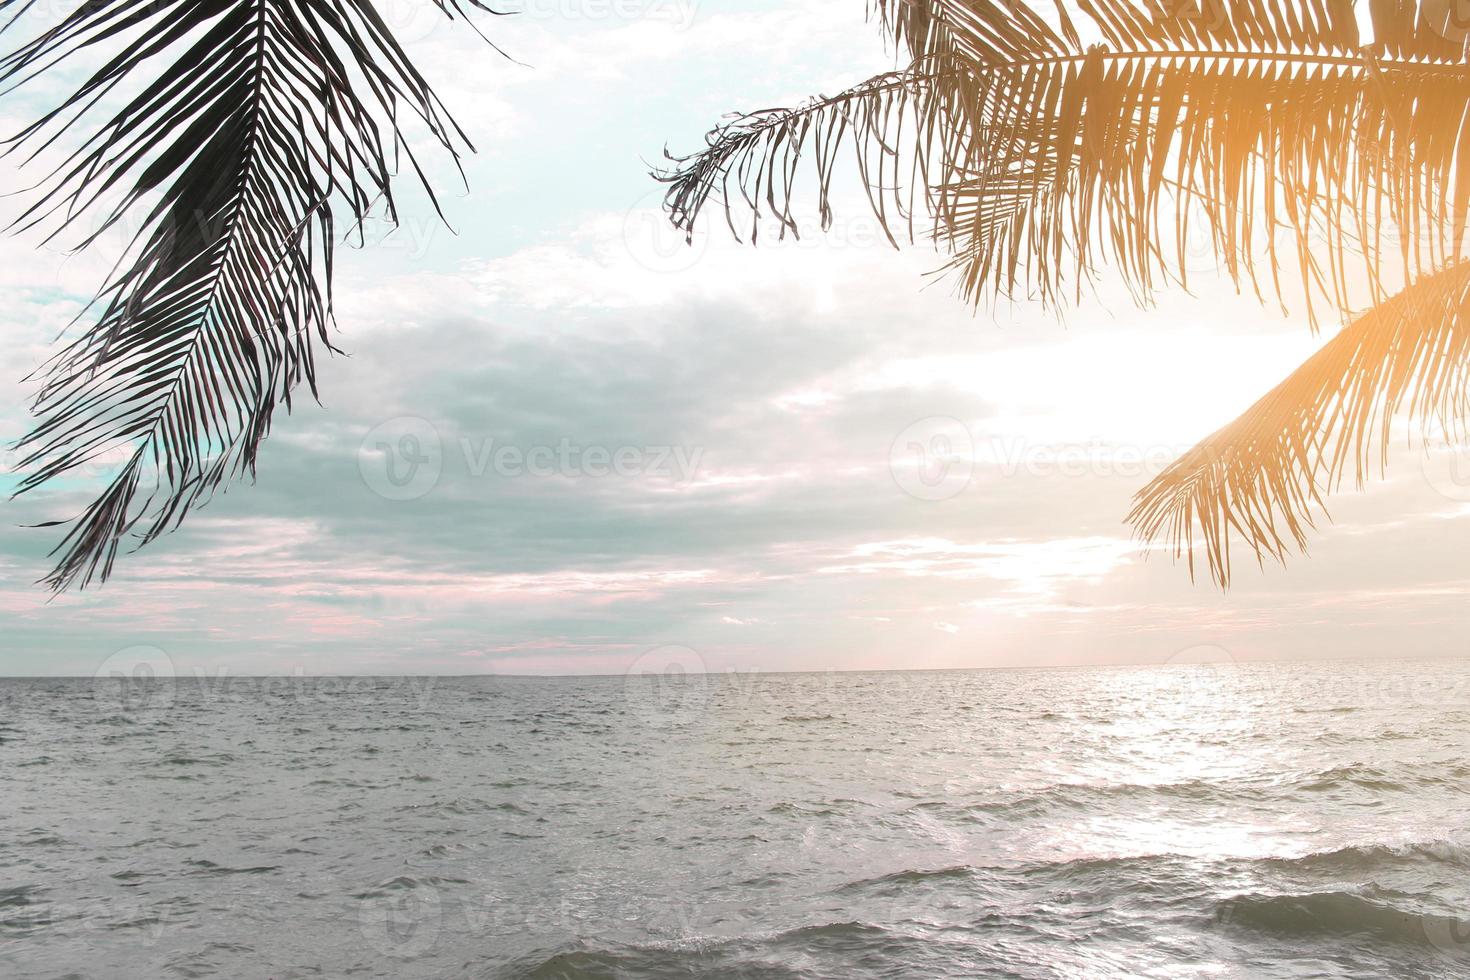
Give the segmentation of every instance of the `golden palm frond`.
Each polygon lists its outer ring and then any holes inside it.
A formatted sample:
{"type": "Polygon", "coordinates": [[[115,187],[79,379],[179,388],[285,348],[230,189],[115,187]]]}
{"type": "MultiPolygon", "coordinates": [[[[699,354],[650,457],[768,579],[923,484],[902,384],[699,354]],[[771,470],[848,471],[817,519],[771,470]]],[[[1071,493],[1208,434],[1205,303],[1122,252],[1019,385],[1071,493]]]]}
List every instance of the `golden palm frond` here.
{"type": "MultiPolygon", "coordinates": [[[[946,252],[962,293],[975,303],[1000,295],[1062,301],[1108,266],[1142,303],[1162,284],[1187,284],[1185,248],[1201,237],[1237,286],[1285,303],[1302,295],[1314,329],[1323,310],[1340,320],[1373,306],[1345,335],[1436,309],[1433,291],[1459,270],[1470,207],[1470,69],[1465,35],[1442,0],[1377,0],[1371,6],[1372,38],[1362,37],[1353,0],[1056,0],[1052,8],[986,0],[878,0],[881,22],[906,52],[907,67],[802,106],[743,115],[709,133],[703,152],[672,160],[666,204],[676,225],[688,231],[713,196],[721,199],[729,220],[738,204],[749,210],[752,236],[765,219],[790,232],[806,154],[815,162],[817,209],[829,227],[838,157],[850,151],[875,212],[893,238],[912,237],[918,220],[946,252]],[[1418,284],[1391,300],[1405,281],[1418,284]]],[[[1366,451],[1360,441],[1327,438],[1336,404],[1320,398],[1288,405],[1311,387],[1290,381],[1275,392],[1274,419],[1299,410],[1289,442],[1313,459],[1247,449],[1225,453],[1230,439],[1260,435],[1245,419],[1212,437],[1207,450],[1233,460],[1227,476],[1198,477],[1201,496],[1177,492],[1178,468],[1142,493],[1134,517],[1144,534],[1166,531],[1187,551],[1205,503],[1203,532],[1218,579],[1228,579],[1226,528],[1242,533],[1259,554],[1281,554],[1282,539],[1249,508],[1275,507],[1290,540],[1300,543],[1319,489],[1311,474],[1340,471],[1346,457],[1366,451]],[[1276,488],[1251,497],[1239,491],[1248,486],[1276,488]]],[[[1437,403],[1447,370],[1432,358],[1411,362],[1409,375],[1360,357],[1346,362],[1355,413],[1409,397],[1392,384],[1431,384],[1421,399],[1437,403]]]]}
{"type": "Polygon", "coordinates": [[[1462,438],[1470,400],[1470,262],[1461,261],[1410,286],[1356,319],[1248,411],[1176,460],[1138,495],[1129,518],[1145,537],[1168,536],[1194,569],[1194,528],[1198,523],[1212,578],[1224,586],[1229,580],[1231,530],[1243,535],[1257,558],[1284,559],[1290,547],[1304,548],[1313,511],[1322,508],[1322,496],[1342,485],[1351,463],[1355,485],[1361,486],[1375,468],[1382,469],[1395,413],[1402,409],[1427,432],[1439,431],[1449,438],[1462,438]]]}

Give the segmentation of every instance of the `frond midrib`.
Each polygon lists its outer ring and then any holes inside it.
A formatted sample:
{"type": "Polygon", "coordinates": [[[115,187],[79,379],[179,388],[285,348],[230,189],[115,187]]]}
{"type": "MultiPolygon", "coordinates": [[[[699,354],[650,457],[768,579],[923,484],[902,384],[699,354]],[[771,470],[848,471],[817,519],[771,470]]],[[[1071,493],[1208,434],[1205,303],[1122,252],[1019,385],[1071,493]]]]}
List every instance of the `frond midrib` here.
{"type": "MultiPolygon", "coordinates": [[[[249,70],[254,76],[251,88],[252,97],[246,110],[249,118],[246,142],[241,154],[241,165],[226,227],[222,233],[223,246],[219,257],[213,266],[209,293],[201,302],[187,350],[175,371],[165,394],[154,411],[151,426],[141,435],[133,459],[139,459],[158,435],[158,427],[166,417],[204,337],[224,279],[225,270],[241,238],[237,233],[256,163],[256,153],[263,102],[265,97],[266,39],[269,0],[254,0],[257,14],[255,49],[252,66],[249,70]]],[[[237,442],[243,432],[230,442],[237,442]]]]}

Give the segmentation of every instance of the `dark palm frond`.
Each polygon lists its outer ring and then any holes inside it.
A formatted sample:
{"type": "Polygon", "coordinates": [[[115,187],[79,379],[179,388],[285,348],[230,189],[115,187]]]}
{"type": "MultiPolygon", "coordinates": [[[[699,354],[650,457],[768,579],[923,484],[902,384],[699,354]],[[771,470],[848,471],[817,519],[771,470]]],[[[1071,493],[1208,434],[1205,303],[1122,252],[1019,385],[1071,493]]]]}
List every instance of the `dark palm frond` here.
{"type": "MultiPolygon", "coordinates": [[[[1373,323],[1395,310],[1433,310],[1422,292],[1463,259],[1470,206],[1470,50],[1447,5],[1435,0],[1376,0],[1371,5],[1372,37],[1361,36],[1354,0],[1059,0],[1035,7],[1013,0],[877,0],[883,24],[906,53],[907,68],[799,107],[747,114],[711,131],[700,153],[672,160],[666,204],[676,225],[688,231],[713,197],[727,213],[749,209],[752,231],[766,219],[794,232],[794,203],[813,157],[818,211],[827,226],[838,158],[850,152],[878,216],[896,239],[924,220],[967,299],[1030,295],[1048,302],[1071,298],[1105,266],[1144,303],[1162,283],[1186,283],[1186,248],[1202,239],[1237,286],[1286,303],[1303,298],[1314,328],[1324,310],[1343,320],[1365,305],[1377,308],[1360,322],[1373,323]],[[1391,300],[1406,281],[1422,284],[1391,300]]],[[[1255,478],[1298,491],[1273,495],[1293,541],[1317,486],[1271,454],[1246,454],[1262,464],[1255,478]]],[[[1190,497],[1150,487],[1135,514],[1144,533],[1167,532],[1187,546],[1198,510],[1157,512],[1146,503],[1183,508],[1190,497]]],[[[1280,554],[1272,528],[1235,509],[1250,499],[1229,491],[1213,497],[1218,526],[1235,528],[1260,552],[1280,554]]],[[[1357,359],[1353,380],[1364,404],[1396,404],[1405,394],[1387,385],[1397,375],[1357,359]]],[[[1302,432],[1330,427],[1331,417],[1302,405],[1302,432]]],[[[1355,442],[1332,445],[1321,465],[1337,471],[1355,442]]]]}
{"type": "Polygon", "coordinates": [[[1470,261],[1462,261],[1422,279],[1351,322],[1299,368],[1241,416],[1178,459],[1138,494],[1129,519],[1146,538],[1165,537],[1175,542],[1175,554],[1186,556],[1193,575],[1196,524],[1212,578],[1222,586],[1229,584],[1231,531],[1243,536],[1257,559],[1283,561],[1291,548],[1304,549],[1314,512],[1323,510],[1323,497],[1348,479],[1349,465],[1357,487],[1384,465],[1395,414],[1400,411],[1425,431],[1463,439],[1470,402],[1470,261]]]}
{"type": "MultiPolygon", "coordinates": [[[[338,224],[360,222],[377,206],[396,222],[392,178],[402,158],[425,180],[400,127],[413,118],[455,159],[470,146],[368,0],[91,0],[0,61],[0,84],[9,89],[82,55],[101,63],[67,99],[8,141],[8,151],[37,153],[85,126],[75,148],[39,188],[16,227],[53,226],[52,236],[93,212],[98,215],[81,246],[127,221],[139,228],[125,256],[90,308],[96,320],[44,367],[34,407],[38,423],[22,440],[21,494],[124,446],[130,454],[103,491],[70,526],[47,584],[58,590],[109,576],[122,539],[132,532],[144,544],[170,529],[228,480],[254,472],[257,453],[278,403],[290,407],[293,388],[304,380],[315,395],[313,359],[316,343],[330,348],[332,252],[338,224]],[[97,107],[111,98],[123,104],[108,115],[97,107]]],[[[2,29],[13,31],[31,0],[0,0],[0,13],[14,13],[2,29]]],[[[480,0],[432,0],[447,15],[461,15],[480,0]]]]}

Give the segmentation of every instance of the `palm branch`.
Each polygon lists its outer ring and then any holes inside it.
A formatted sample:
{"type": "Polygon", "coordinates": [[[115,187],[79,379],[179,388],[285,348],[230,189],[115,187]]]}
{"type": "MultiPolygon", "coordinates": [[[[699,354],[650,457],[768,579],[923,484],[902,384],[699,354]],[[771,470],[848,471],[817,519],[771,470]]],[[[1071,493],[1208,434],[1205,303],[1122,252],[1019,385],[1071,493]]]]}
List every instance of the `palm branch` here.
{"type": "MultiPolygon", "coordinates": [[[[313,361],[317,345],[331,349],[333,245],[340,225],[359,222],[377,207],[396,220],[392,181],[401,158],[425,181],[401,128],[412,122],[457,159],[470,146],[368,0],[89,0],[0,60],[0,85],[7,93],[58,65],[89,60],[97,66],[69,96],[6,142],[6,152],[33,157],[69,142],[74,146],[38,186],[15,228],[45,227],[53,237],[89,218],[79,248],[126,224],[138,228],[125,255],[84,316],[87,328],[40,369],[35,428],[21,439],[21,494],[125,446],[126,460],[79,517],[69,523],[46,583],[58,590],[108,576],[123,538],[134,534],[142,545],[174,527],[229,479],[252,473],[277,405],[290,407],[293,389],[304,381],[316,395],[313,361]]],[[[35,0],[0,0],[1,32],[14,33],[35,0]]],[[[452,18],[480,0],[432,0],[452,18]]]]}
{"type": "Polygon", "coordinates": [[[1193,562],[1196,531],[1216,581],[1229,584],[1229,536],[1238,534],[1260,559],[1301,545],[1326,492],[1339,484],[1349,460],[1359,481],[1394,409],[1406,408],[1422,422],[1454,426],[1470,364],[1462,255],[1470,203],[1470,66],[1464,30],[1446,0],[1374,0],[1366,13],[1347,0],[1061,0],[1033,7],[1017,0],[877,0],[880,21],[904,55],[900,69],[803,105],[742,114],[711,131],[701,152],[670,159],[666,207],[686,233],[714,197],[736,234],[796,233],[796,199],[810,180],[823,227],[830,226],[841,160],[851,156],[871,207],[895,242],[928,234],[946,253],[961,294],[976,304],[1001,296],[1073,301],[1107,269],[1143,304],[1162,286],[1188,285],[1185,249],[1201,236],[1238,287],[1286,305],[1303,301],[1315,330],[1323,314],[1348,323],[1326,348],[1242,417],[1178,461],[1139,494],[1130,519],[1147,538],[1164,535],[1193,562]]]}

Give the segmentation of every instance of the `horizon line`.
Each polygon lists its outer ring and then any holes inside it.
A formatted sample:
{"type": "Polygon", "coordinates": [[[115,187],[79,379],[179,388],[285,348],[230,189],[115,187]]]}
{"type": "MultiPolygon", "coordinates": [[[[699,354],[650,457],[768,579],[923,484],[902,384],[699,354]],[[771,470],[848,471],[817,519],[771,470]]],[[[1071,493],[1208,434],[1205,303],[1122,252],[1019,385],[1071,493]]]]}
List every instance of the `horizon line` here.
{"type": "MultiPolygon", "coordinates": [[[[741,674],[798,675],[844,673],[949,673],[983,671],[1067,670],[1187,667],[1238,667],[1261,664],[1383,664],[1470,660],[1469,653],[1386,657],[1366,656],[1311,658],[1265,658],[1241,660],[1178,662],[1160,661],[1087,664],[981,665],[961,667],[904,667],[852,668],[836,667],[795,670],[766,670],[758,667],[717,669],[687,672],[692,676],[741,674]]],[[[279,678],[440,678],[451,679],[482,678],[566,680],[629,677],[631,672],[567,673],[506,673],[490,671],[477,673],[314,673],[218,674],[183,673],[166,675],[158,679],[279,678]]],[[[0,680],[96,680],[100,675],[95,674],[0,674],[0,680]]]]}

